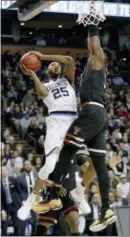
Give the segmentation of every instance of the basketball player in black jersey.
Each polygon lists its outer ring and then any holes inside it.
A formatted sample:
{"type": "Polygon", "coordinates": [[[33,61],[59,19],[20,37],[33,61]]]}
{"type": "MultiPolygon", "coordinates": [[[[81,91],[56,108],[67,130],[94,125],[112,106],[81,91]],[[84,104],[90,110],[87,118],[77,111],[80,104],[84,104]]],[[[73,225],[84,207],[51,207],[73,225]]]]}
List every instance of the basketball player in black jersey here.
{"type": "MultiPolygon", "coordinates": [[[[95,232],[100,231],[107,227],[110,224],[116,221],[117,217],[115,216],[114,212],[109,209],[109,201],[108,197],[109,189],[109,180],[105,163],[106,150],[105,133],[107,126],[107,113],[104,107],[105,105],[105,98],[106,76],[106,63],[110,60],[111,56],[110,52],[106,50],[103,52],[98,34],[98,26],[90,25],[88,29],[88,47],[90,55],[86,66],[82,75],[82,81],[80,90],[81,110],[77,119],[73,123],[67,133],[64,142],[64,146],[61,151],[60,156],[59,163],[56,174],[55,179],[55,183],[59,184],[63,184],[65,178],[69,168],[71,160],[75,153],[80,149],[81,151],[78,156],[76,156],[77,162],[80,167],[87,163],[86,158],[81,150],[84,146],[84,143],[88,148],[89,152],[91,156],[92,162],[96,172],[102,201],[102,209],[101,218],[93,223],[90,227],[90,230],[95,232]]],[[[58,198],[56,186],[52,190],[52,199],[58,198]]],[[[80,190],[84,190],[83,185],[80,190]]],[[[47,205],[45,209],[47,212],[47,205]]]]}

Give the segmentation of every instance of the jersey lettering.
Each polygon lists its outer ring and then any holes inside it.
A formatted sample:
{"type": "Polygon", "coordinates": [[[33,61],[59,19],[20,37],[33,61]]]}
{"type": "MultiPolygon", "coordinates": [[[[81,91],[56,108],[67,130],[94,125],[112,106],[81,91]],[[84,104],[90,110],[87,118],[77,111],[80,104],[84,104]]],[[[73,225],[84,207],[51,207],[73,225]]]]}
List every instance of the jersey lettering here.
{"type": "Polygon", "coordinates": [[[57,99],[63,96],[69,96],[69,93],[67,89],[65,88],[67,87],[59,87],[61,88],[56,88],[51,91],[52,92],[55,99],[57,99]]]}

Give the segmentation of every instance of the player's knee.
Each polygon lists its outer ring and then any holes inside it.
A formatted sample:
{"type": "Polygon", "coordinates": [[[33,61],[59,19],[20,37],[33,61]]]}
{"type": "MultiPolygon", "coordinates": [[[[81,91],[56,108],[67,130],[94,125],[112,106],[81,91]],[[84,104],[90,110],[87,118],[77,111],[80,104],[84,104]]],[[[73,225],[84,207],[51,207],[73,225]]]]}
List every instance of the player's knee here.
{"type": "Polygon", "coordinates": [[[88,155],[80,153],[79,153],[75,155],[75,159],[78,166],[81,166],[85,164],[86,162],[87,160],[88,162],[88,155]]]}
{"type": "Polygon", "coordinates": [[[38,174],[38,177],[43,180],[44,180],[48,179],[49,175],[54,171],[56,163],[56,161],[52,159],[52,161],[50,162],[46,161],[45,165],[41,168],[38,174]]]}

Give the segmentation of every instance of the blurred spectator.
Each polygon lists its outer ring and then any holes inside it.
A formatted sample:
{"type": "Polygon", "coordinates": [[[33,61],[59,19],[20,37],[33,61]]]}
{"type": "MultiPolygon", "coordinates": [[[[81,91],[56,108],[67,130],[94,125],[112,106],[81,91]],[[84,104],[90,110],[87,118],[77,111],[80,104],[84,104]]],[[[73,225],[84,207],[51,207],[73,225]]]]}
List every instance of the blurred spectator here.
{"type": "Polygon", "coordinates": [[[31,162],[31,165],[34,161],[34,158],[35,152],[32,151],[28,153],[27,156],[27,160],[31,162]]]}
{"type": "Polygon", "coordinates": [[[39,171],[42,166],[42,162],[41,157],[37,157],[35,160],[35,166],[36,172],[40,172],[39,171]]]}
{"type": "Polygon", "coordinates": [[[24,89],[22,88],[24,88],[28,85],[27,84],[24,79],[22,75],[21,74],[19,78],[16,82],[16,90],[17,88],[18,92],[22,92],[20,91],[24,89]]]}
{"type": "Polygon", "coordinates": [[[26,95],[25,95],[23,99],[23,103],[27,106],[31,105],[30,104],[34,103],[35,100],[35,96],[33,94],[33,89],[29,89],[31,90],[28,90],[26,95]]]}
{"type": "Polygon", "coordinates": [[[92,202],[90,204],[91,209],[91,213],[87,215],[86,220],[86,228],[85,233],[86,233],[91,236],[92,234],[92,233],[89,229],[89,227],[93,221],[99,219],[101,211],[101,202],[100,195],[96,193],[95,193],[92,198],[92,202]]]}
{"type": "Polygon", "coordinates": [[[37,112],[36,119],[36,123],[37,125],[42,124],[46,123],[45,122],[45,118],[43,116],[43,112],[41,111],[40,110],[38,114],[37,112]]]}
{"type": "Polygon", "coordinates": [[[123,173],[127,174],[127,168],[126,164],[122,161],[120,163],[116,165],[113,169],[115,175],[118,176],[119,176],[123,173]]]}
{"type": "Polygon", "coordinates": [[[20,198],[22,202],[26,200],[31,192],[32,192],[34,185],[37,175],[36,173],[32,172],[32,166],[30,161],[25,161],[23,167],[23,169],[24,173],[17,177],[16,187],[18,191],[20,198]]]}
{"type": "MultiPolygon", "coordinates": [[[[5,167],[3,165],[2,170],[2,181],[1,185],[2,205],[2,210],[1,208],[2,214],[2,221],[4,222],[10,216],[11,216],[13,224],[14,230],[14,236],[19,236],[20,232],[19,219],[18,221],[17,214],[17,210],[19,209],[21,205],[21,201],[16,191],[15,184],[15,180],[13,177],[9,177],[7,171],[5,167]]],[[[4,223],[4,228],[2,231],[5,233],[1,233],[6,236],[7,236],[7,227],[8,227],[7,223],[8,222],[4,223]]]]}
{"type": "Polygon", "coordinates": [[[123,79],[120,75],[116,75],[112,80],[113,84],[117,85],[121,86],[120,85],[124,84],[124,80],[123,79]]]}
{"type": "Polygon", "coordinates": [[[26,134],[31,121],[31,118],[29,117],[29,113],[26,113],[24,117],[20,120],[20,129],[21,127],[20,132],[21,132],[20,135],[21,133],[21,138],[24,139],[26,134]]]}
{"type": "Polygon", "coordinates": [[[6,167],[8,171],[9,176],[13,176],[13,171],[15,167],[18,167],[20,170],[23,166],[23,158],[18,156],[19,154],[17,150],[15,150],[14,152],[13,150],[12,158],[10,159],[8,159],[6,166],[6,167]]]}
{"type": "Polygon", "coordinates": [[[115,207],[119,207],[123,206],[123,202],[121,189],[120,188],[116,188],[115,195],[115,201],[113,206],[115,207]]]}
{"type": "Polygon", "coordinates": [[[12,174],[13,172],[13,177],[15,178],[20,175],[20,168],[19,167],[15,167],[14,166],[13,170],[12,174]]]}
{"type": "Polygon", "coordinates": [[[112,170],[108,171],[108,172],[110,183],[110,189],[113,190],[114,190],[119,182],[119,179],[115,176],[113,171],[112,170]]]}
{"type": "Polygon", "coordinates": [[[121,183],[118,184],[117,187],[118,188],[122,189],[121,190],[121,195],[123,199],[127,199],[127,196],[130,190],[130,183],[128,182],[127,181],[127,175],[126,174],[122,174],[121,177],[121,183]]]}
{"type": "Polygon", "coordinates": [[[25,154],[24,153],[23,148],[21,144],[17,143],[15,147],[15,148],[17,151],[20,157],[24,157],[25,154]]]}
{"type": "Polygon", "coordinates": [[[20,111],[24,114],[26,114],[28,112],[28,108],[25,106],[23,102],[21,102],[20,105],[20,111]]]}
{"type": "MultiPolygon", "coordinates": [[[[23,171],[24,171],[21,175],[16,178],[16,189],[18,193],[20,199],[22,203],[26,200],[32,191],[35,183],[35,181],[37,177],[37,173],[34,173],[32,170],[32,166],[30,161],[26,161],[24,162],[23,171]]],[[[33,211],[31,211],[31,216],[30,216],[32,219],[32,233],[34,236],[36,225],[36,218],[37,220],[36,213],[33,211]]],[[[26,221],[22,224],[20,235],[25,235],[26,221]]]]}
{"type": "Polygon", "coordinates": [[[92,183],[91,184],[89,190],[89,202],[93,201],[92,200],[93,195],[98,192],[98,189],[97,184],[98,183],[94,182],[92,183]]]}
{"type": "Polygon", "coordinates": [[[38,126],[37,125],[36,120],[32,119],[29,126],[27,130],[27,134],[33,136],[35,138],[39,138],[40,137],[39,130],[38,126]]]}
{"type": "Polygon", "coordinates": [[[7,142],[10,146],[12,151],[13,150],[15,149],[15,140],[14,136],[10,135],[11,136],[8,136],[7,142]]]}
{"type": "Polygon", "coordinates": [[[12,85],[7,93],[7,98],[10,99],[15,99],[16,101],[18,94],[16,90],[15,90],[13,86],[12,85]]]}
{"type": "Polygon", "coordinates": [[[7,128],[6,128],[3,133],[3,138],[6,143],[7,141],[7,140],[10,134],[10,130],[7,128]]]}
{"type": "Polygon", "coordinates": [[[116,205],[114,205],[115,201],[115,197],[114,192],[109,192],[109,196],[110,208],[112,208],[116,205]]]}
{"type": "Polygon", "coordinates": [[[16,104],[15,109],[12,115],[12,116],[11,120],[12,118],[12,123],[13,123],[15,128],[17,132],[19,132],[20,126],[20,121],[24,116],[23,112],[20,111],[20,107],[21,106],[17,105],[16,104]]]}

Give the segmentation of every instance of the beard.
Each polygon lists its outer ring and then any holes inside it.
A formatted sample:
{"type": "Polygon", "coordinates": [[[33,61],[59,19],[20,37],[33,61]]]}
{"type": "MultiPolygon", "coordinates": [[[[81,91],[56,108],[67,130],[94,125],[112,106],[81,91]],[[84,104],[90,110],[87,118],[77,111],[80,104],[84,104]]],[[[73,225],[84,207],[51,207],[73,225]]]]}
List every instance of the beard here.
{"type": "Polygon", "coordinates": [[[30,173],[31,171],[31,169],[25,169],[23,170],[27,173],[30,173]]]}
{"type": "Polygon", "coordinates": [[[57,79],[60,75],[61,74],[57,74],[50,72],[49,75],[52,79],[57,79]]]}

